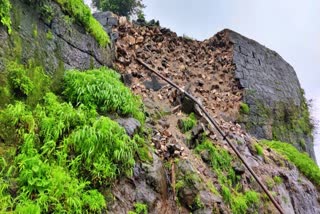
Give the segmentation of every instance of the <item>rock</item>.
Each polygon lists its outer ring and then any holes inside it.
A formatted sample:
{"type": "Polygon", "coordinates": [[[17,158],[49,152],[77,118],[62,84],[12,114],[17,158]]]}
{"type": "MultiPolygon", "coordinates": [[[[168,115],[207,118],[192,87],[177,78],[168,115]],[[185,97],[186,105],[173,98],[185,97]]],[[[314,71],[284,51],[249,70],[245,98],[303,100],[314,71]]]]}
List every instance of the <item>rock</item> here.
{"type": "Polygon", "coordinates": [[[148,167],[146,177],[147,184],[151,186],[155,191],[159,193],[164,197],[168,196],[167,195],[167,188],[168,188],[167,184],[166,175],[162,161],[159,158],[159,157],[154,154],[153,157],[153,164],[148,167]]]}
{"type": "Polygon", "coordinates": [[[124,26],[127,22],[127,18],[123,16],[119,18],[119,24],[120,26],[124,26]]]}
{"type": "Polygon", "coordinates": [[[123,83],[127,86],[130,86],[132,83],[133,75],[129,73],[125,73],[127,74],[123,74],[121,75],[123,83]]]}
{"type": "Polygon", "coordinates": [[[140,128],[141,125],[139,121],[133,118],[120,118],[115,121],[118,122],[120,126],[121,126],[125,129],[127,134],[132,137],[137,129],[140,128]]]}
{"type": "Polygon", "coordinates": [[[151,81],[146,81],[143,83],[147,89],[150,89],[154,91],[159,91],[165,84],[159,82],[157,77],[154,75],[151,76],[151,81]]]}

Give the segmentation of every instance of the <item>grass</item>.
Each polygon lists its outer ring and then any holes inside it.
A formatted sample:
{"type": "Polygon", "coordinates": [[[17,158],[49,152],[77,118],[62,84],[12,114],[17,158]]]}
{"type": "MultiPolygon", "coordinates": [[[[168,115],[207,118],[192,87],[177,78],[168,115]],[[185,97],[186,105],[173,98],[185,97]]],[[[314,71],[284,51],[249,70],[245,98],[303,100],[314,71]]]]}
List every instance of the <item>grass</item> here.
{"type": "Polygon", "coordinates": [[[320,170],[316,163],[309,157],[307,153],[303,153],[298,151],[295,147],[290,144],[278,141],[272,141],[262,140],[264,141],[260,141],[265,144],[285,157],[297,167],[302,174],[303,174],[309,179],[317,186],[319,187],[320,185],[320,170]]]}
{"type": "Polygon", "coordinates": [[[11,21],[10,13],[12,6],[10,2],[10,0],[1,0],[0,3],[0,20],[2,24],[3,25],[7,27],[9,35],[12,31],[11,24],[12,24],[11,21]]]}
{"type": "Polygon", "coordinates": [[[179,126],[182,132],[184,133],[191,130],[196,124],[197,122],[196,118],[194,114],[195,113],[191,113],[186,119],[182,119],[179,124],[179,126]]]}
{"type": "Polygon", "coordinates": [[[120,75],[114,71],[106,68],[102,68],[93,70],[85,72],[80,72],[75,70],[67,71],[64,78],[65,88],[64,93],[74,105],[82,104],[96,108],[100,112],[118,113],[125,116],[132,116],[137,119],[142,123],[144,122],[144,115],[142,111],[142,103],[140,98],[132,94],[132,93],[120,80],[120,75]]]}
{"type": "Polygon", "coordinates": [[[65,0],[55,0],[61,7],[64,11],[75,17],[77,21],[81,23],[85,28],[87,32],[91,34],[96,40],[98,42],[100,46],[104,47],[111,42],[108,35],[99,22],[92,16],[90,8],[84,4],[83,0],[71,0],[73,1],[65,0]]]}

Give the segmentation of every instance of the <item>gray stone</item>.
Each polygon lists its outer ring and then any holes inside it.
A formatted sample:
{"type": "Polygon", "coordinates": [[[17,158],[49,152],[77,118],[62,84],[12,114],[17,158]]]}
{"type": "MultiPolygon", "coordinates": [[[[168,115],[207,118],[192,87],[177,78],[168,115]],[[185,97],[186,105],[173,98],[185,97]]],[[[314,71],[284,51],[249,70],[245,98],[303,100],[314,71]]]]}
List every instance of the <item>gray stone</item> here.
{"type": "Polygon", "coordinates": [[[134,118],[120,118],[115,121],[118,122],[120,126],[121,126],[125,129],[127,134],[132,137],[137,129],[140,128],[141,125],[139,121],[134,118]]]}
{"type": "Polygon", "coordinates": [[[151,77],[151,81],[146,81],[143,83],[147,89],[150,89],[154,91],[158,91],[165,85],[164,83],[160,83],[158,79],[155,75],[152,75],[151,77]]]}

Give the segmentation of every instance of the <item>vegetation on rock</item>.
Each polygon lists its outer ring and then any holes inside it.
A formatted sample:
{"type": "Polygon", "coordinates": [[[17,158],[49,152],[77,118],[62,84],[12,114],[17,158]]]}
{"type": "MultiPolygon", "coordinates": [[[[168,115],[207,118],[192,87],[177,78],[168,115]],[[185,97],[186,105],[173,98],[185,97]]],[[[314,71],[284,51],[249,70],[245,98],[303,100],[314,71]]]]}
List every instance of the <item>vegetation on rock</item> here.
{"type": "Polygon", "coordinates": [[[53,0],[55,1],[60,5],[61,5],[62,9],[74,17],[84,26],[87,31],[88,32],[94,37],[101,46],[106,46],[109,42],[110,44],[110,40],[108,35],[99,22],[92,16],[90,8],[84,4],[83,0],[71,0],[73,1],[65,0],[53,0]]]}
{"type": "Polygon", "coordinates": [[[200,144],[196,147],[195,151],[200,154],[205,151],[209,153],[210,158],[209,163],[213,171],[217,174],[219,183],[221,186],[221,194],[225,202],[229,204],[231,209],[233,213],[239,213],[243,214],[247,213],[249,208],[254,209],[258,209],[260,202],[260,194],[254,191],[248,191],[243,194],[241,190],[242,188],[239,182],[240,178],[233,169],[232,164],[233,159],[227,151],[212,144],[212,142],[206,139],[200,144]]]}
{"type": "Polygon", "coordinates": [[[320,170],[316,163],[305,153],[302,153],[295,148],[295,147],[290,144],[282,142],[276,141],[270,141],[265,140],[261,141],[268,146],[281,154],[294,164],[301,172],[303,174],[312,181],[315,185],[320,186],[320,170]]]}
{"type": "Polygon", "coordinates": [[[10,0],[1,0],[0,3],[0,20],[3,25],[7,27],[9,35],[12,31],[11,25],[11,21],[10,12],[12,6],[10,2],[10,0]]]}
{"type": "MultiPolygon", "coordinates": [[[[7,70],[9,80],[13,78],[13,89],[23,92],[23,98],[8,105],[0,111],[0,209],[1,213],[10,212],[27,213],[57,212],[62,213],[100,213],[106,206],[105,198],[99,191],[100,187],[108,188],[117,177],[124,175],[131,176],[136,154],[140,154],[139,150],[146,150],[143,139],[137,135],[132,139],[128,136],[123,128],[109,118],[100,115],[96,112],[101,106],[90,103],[73,105],[69,102],[74,98],[68,97],[68,93],[62,98],[50,92],[46,93],[36,104],[35,108],[27,103],[29,97],[39,86],[33,80],[32,74],[25,71],[23,66],[17,65],[10,65],[7,70]],[[23,85],[31,85],[34,87],[27,87],[23,85]]],[[[106,77],[102,73],[113,76],[114,83],[122,86],[115,72],[103,68],[99,70],[88,71],[88,75],[92,77],[91,82],[94,86],[94,75],[106,77]]],[[[114,102],[121,103],[120,98],[124,93],[132,100],[137,99],[120,87],[120,91],[112,90],[114,102]]],[[[67,80],[71,72],[74,76],[76,71],[69,71],[65,77],[65,87],[68,88],[72,82],[67,80]]],[[[102,92],[107,86],[100,81],[96,86],[95,92],[99,92],[100,85],[102,92]]],[[[78,95],[80,99],[87,96],[86,92],[78,95]]],[[[106,113],[112,113],[114,109],[106,108],[106,113]]],[[[20,98],[16,93],[13,100],[20,98]]],[[[46,79],[44,73],[41,79],[46,79]]],[[[137,102],[131,105],[141,105],[137,102]]],[[[136,108],[141,106],[132,106],[136,108]]]]}
{"type": "Polygon", "coordinates": [[[82,104],[95,108],[100,112],[107,112],[118,113],[125,116],[131,115],[141,122],[144,122],[144,113],[141,111],[142,103],[139,97],[133,95],[131,91],[120,82],[120,75],[114,71],[106,68],[101,68],[98,70],[93,70],[85,72],[80,72],[75,70],[67,72],[64,79],[65,87],[63,94],[67,96],[73,104],[77,105],[82,104]]]}
{"type": "Polygon", "coordinates": [[[196,124],[197,122],[196,118],[194,114],[195,113],[191,113],[186,119],[183,119],[179,121],[179,127],[183,133],[184,133],[191,130],[196,124]]]}

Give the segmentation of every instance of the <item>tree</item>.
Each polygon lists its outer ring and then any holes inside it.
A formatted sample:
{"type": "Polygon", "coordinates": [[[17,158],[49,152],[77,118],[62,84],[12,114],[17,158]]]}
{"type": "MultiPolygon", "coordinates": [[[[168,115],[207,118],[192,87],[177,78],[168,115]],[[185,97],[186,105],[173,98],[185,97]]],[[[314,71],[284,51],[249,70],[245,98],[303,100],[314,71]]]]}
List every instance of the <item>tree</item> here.
{"type": "Polygon", "coordinates": [[[99,9],[103,11],[111,11],[121,16],[128,16],[126,17],[133,15],[141,14],[142,10],[145,6],[142,2],[142,0],[93,0],[94,5],[99,9]]]}

